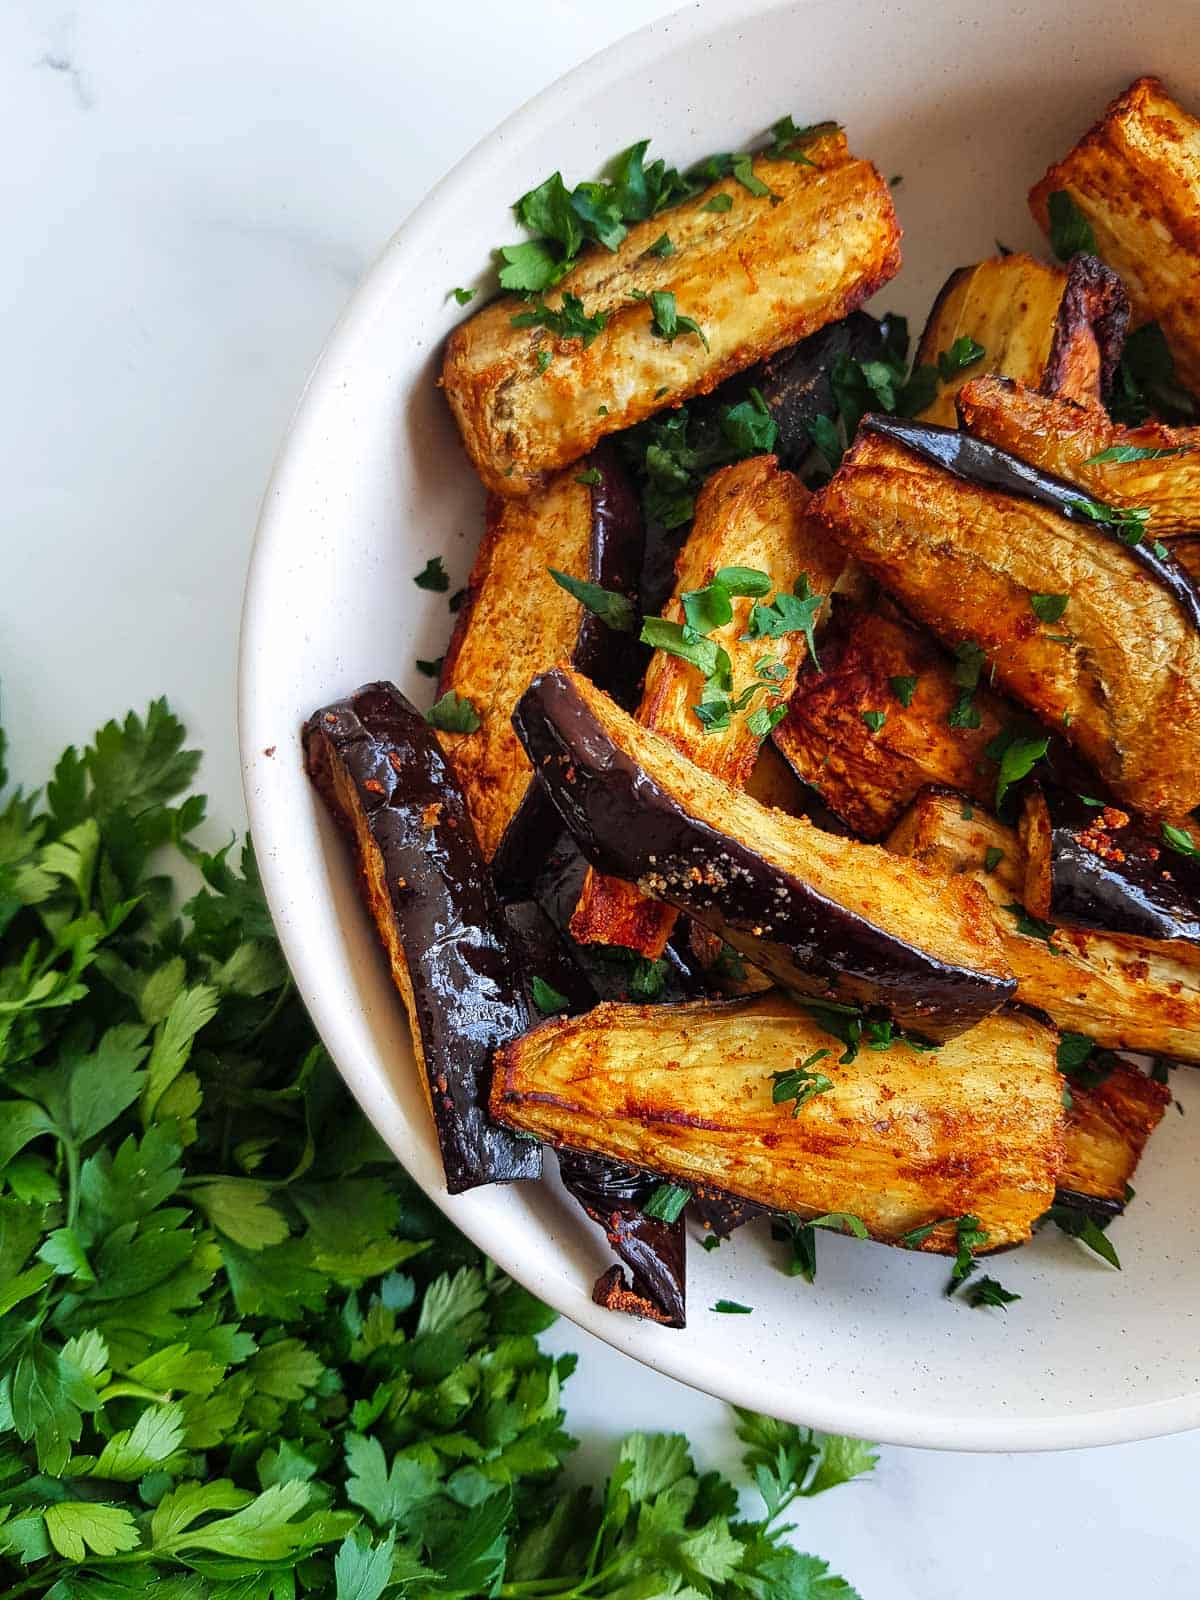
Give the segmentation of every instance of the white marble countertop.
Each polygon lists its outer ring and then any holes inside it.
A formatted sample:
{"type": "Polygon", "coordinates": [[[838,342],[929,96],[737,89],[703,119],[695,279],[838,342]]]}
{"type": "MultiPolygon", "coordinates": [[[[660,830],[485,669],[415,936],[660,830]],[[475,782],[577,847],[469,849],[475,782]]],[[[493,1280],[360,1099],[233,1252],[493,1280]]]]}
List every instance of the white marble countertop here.
{"type": "MultiPolygon", "coordinates": [[[[0,9],[0,94],[6,225],[0,272],[6,379],[0,391],[0,451],[7,488],[0,612],[2,711],[18,775],[40,780],[51,758],[109,716],[166,692],[207,754],[202,776],[218,832],[243,825],[233,719],[234,656],[242,580],[260,494],[292,407],[330,325],[383,242],[428,186],[499,119],[571,64],[671,7],[667,0],[510,0],[502,8],[483,0],[209,0],[187,7],[148,0],[12,0],[0,9]]],[[[977,1456],[886,1448],[874,1480],[803,1506],[798,1541],[829,1560],[870,1600],[1001,1600],[1014,1594],[1193,1600],[1200,1545],[1192,1472],[1200,1475],[1200,1434],[1056,1456],[977,1456]]],[[[572,1328],[559,1325],[549,1337],[583,1356],[567,1392],[569,1425],[599,1462],[611,1436],[634,1426],[686,1429],[709,1461],[730,1458],[725,1408],[646,1371],[572,1328]]],[[[797,1338],[803,1338],[803,1298],[797,1291],[797,1338]]]]}

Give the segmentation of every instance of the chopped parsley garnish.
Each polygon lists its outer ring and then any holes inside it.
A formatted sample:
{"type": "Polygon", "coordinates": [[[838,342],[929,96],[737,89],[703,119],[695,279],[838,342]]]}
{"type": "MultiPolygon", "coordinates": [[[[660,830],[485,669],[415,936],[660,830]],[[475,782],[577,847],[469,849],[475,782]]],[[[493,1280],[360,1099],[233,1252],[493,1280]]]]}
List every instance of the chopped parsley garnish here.
{"type": "Polygon", "coordinates": [[[1172,850],[1187,857],[1200,858],[1200,849],[1188,831],[1168,823],[1162,823],[1162,839],[1172,850]]]}
{"type": "Polygon", "coordinates": [[[849,1065],[857,1058],[866,1020],[864,1012],[857,1006],[829,1001],[809,1000],[802,1002],[802,1008],[827,1032],[847,1046],[845,1052],[839,1059],[839,1064],[849,1065]]]}
{"type": "Polygon", "coordinates": [[[570,1003],[568,998],[555,989],[547,982],[536,974],[531,981],[531,992],[534,1003],[538,1010],[545,1015],[552,1015],[566,1009],[570,1003]]]}
{"type": "Polygon", "coordinates": [[[838,131],[840,125],[833,121],[825,121],[815,124],[798,127],[790,115],[785,115],[771,126],[771,141],[764,153],[770,160],[787,160],[810,166],[816,166],[804,153],[805,148],[820,138],[838,131]]]}
{"type": "Polygon", "coordinates": [[[710,413],[691,413],[684,404],[625,431],[620,443],[640,482],[643,507],[647,520],[670,530],[686,524],[693,516],[694,498],[704,480],[717,468],[761,451],[768,432],[765,418],[752,419],[746,402],[721,408],[715,417],[710,413]]]}
{"type": "Polygon", "coordinates": [[[1084,1211],[1056,1203],[1039,1219],[1039,1226],[1047,1222],[1053,1222],[1062,1232],[1079,1241],[1117,1270],[1121,1270],[1120,1260],[1115,1248],[1104,1232],[1108,1219],[1102,1223],[1084,1211]]]}
{"type": "Polygon", "coordinates": [[[706,679],[727,675],[732,671],[728,655],[715,641],[700,634],[695,628],[659,617],[645,617],[643,621],[639,641],[673,655],[696,667],[706,679]]]}
{"type": "Polygon", "coordinates": [[[861,713],[861,719],[872,733],[878,733],[884,725],[887,719],[886,711],[868,710],[861,713]]]}
{"type": "Polygon", "coordinates": [[[732,196],[727,192],[719,192],[713,196],[699,208],[703,211],[715,213],[725,213],[732,209],[733,201],[732,196]]]}
{"type": "Polygon", "coordinates": [[[676,247],[667,233],[663,233],[656,241],[648,247],[646,253],[659,258],[666,258],[676,253],[676,247]]]}
{"type": "Polygon", "coordinates": [[[964,801],[960,807],[960,816],[963,821],[972,821],[974,817],[974,811],[972,806],[969,801],[964,801]]]}
{"type": "Polygon", "coordinates": [[[771,1074],[773,1103],[778,1104],[794,1101],[791,1115],[796,1118],[805,1104],[817,1096],[831,1091],[834,1086],[833,1081],[824,1074],[811,1070],[820,1061],[830,1056],[831,1050],[821,1049],[812,1054],[797,1068],[771,1074]]]}
{"type": "Polygon", "coordinates": [[[457,613],[465,602],[467,597],[468,592],[465,587],[459,589],[449,596],[447,603],[451,613],[457,613]]]}
{"type": "Polygon", "coordinates": [[[759,737],[765,737],[787,716],[787,705],[780,704],[772,707],[761,707],[748,714],[745,724],[751,733],[759,737]]]}
{"type": "Polygon", "coordinates": [[[1007,1305],[1022,1298],[1020,1294],[1005,1290],[999,1282],[990,1276],[984,1276],[975,1282],[966,1292],[967,1303],[973,1308],[994,1307],[1006,1309],[1007,1305]]]}
{"type": "Polygon", "coordinates": [[[449,588],[450,580],[441,556],[434,556],[428,560],[424,568],[413,577],[414,584],[423,589],[436,592],[446,592],[449,588]]]}
{"type": "Polygon", "coordinates": [[[993,846],[987,848],[984,859],[984,871],[988,874],[993,873],[1005,856],[1004,850],[999,847],[993,846]]]}
{"type": "Polygon", "coordinates": [[[1047,205],[1050,245],[1059,261],[1067,262],[1077,253],[1098,254],[1095,236],[1091,226],[1071,195],[1064,189],[1049,194],[1047,205]]]}
{"type": "Polygon", "coordinates": [[[778,427],[760,391],[752,387],[746,400],[727,408],[722,413],[720,422],[721,432],[741,457],[773,451],[778,439],[778,427]]]}
{"type": "Polygon", "coordinates": [[[730,590],[720,580],[714,580],[703,589],[683,592],[680,598],[688,626],[700,633],[707,633],[730,622],[732,618],[732,604],[730,590]]]}
{"type": "Polygon", "coordinates": [[[972,1215],[965,1215],[957,1219],[956,1230],[956,1254],[949,1281],[944,1292],[951,1296],[975,1269],[977,1264],[973,1252],[987,1243],[990,1235],[980,1227],[980,1219],[972,1215]]]}
{"type": "Polygon", "coordinates": [[[473,702],[450,689],[425,714],[425,721],[438,730],[465,733],[472,733],[481,726],[481,721],[473,702]]]}
{"type": "Polygon", "coordinates": [[[714,1312],[724,1314],[751,1314],[754,1308],[735,1301],[723,1298],[717,1300],[710,1309],[714,1312]]]}
{"type": "Polygon", "coordinates": [[[1159,323],[1151,322],[1140,327],[1127,338],[1114,380],[1109,406],[1110,415],[1118,422],[1134,426],[1144,422],[1152,413],[1170,420],[1187,421],[1194,418],[1197,412],[1196,399],[1178,383],[1173,357],[1159,323]]]}
{"type": "Polygon", "coordinates": [[[595,486],[600,484],[602,480],[602,474],[598,468],[592,467],[583,470],[576,475],[575,482],[587,486],[595,486]]]}
{"type": "Polygon", "coordinates": [[[460,306],[468,304],[474,297],[476,293],[476,289],[468,289],[461,287],[456,287],[448,292],[447,298],[453,297],[460,306]]]}
{"type": "Polygon", "coordinates": [[[701,1241],[701,1246],[707,1252],[711,1252],[718,1249],[722,1242],[721,1236],[711,1233],[707,1233],[701,1241]]]}
{"type": "Polygon", "coordinates": [[[633,604],[627,597],[587,580],[579,579],[552,568],[546,569],[555,582],[614,631],[632,633],[636,626],[636,613],[633,604]]]}
{"type": "Polygon", "coordinates": [[[920,1246],[924,1241],[930,1237],[937,1228],[952,1223],[958,1223],[968,1219],[952,1216],[936,1219],[902,1234],[896,1242],[902,1248],[912,1249],[920,1246]]]}
{"type": "Polygon", "coordinates": [[[1049,736],[1034,738],[1024,736],[1019,728],[1010,724],[985,747],[985,756],[999,763],[994,805],[999,810],[1010,787],[1029,774],[1035,764],[1046,756],[1049,745],[1049,736]]]}
{"type": "Polygon", "coordinates": [[[817,671],[821,670],[815,642],[815,624],[825,597],[811,591],[806,573],[797,578],[793,595],[780,590],[769,604],[757,603],[751,608],[746,639],[777,638],[800,631],[805,637],[809,657],[817,671]]]}
{"type": "Polygon", "coordinates": [[[544,373],[548,368],[553,358],[553,352],[545,348],[536,350],[535,357],[535,364],[539,373],[544,373]]]}
{"type": "Polygon", "coordinates": [[[671,1224],[678,1220],[691,1198],[692,1193],[691,1189],[668,1181],[659,1184],[641,1209],[643,1215],[649,1218],[671,1224]]]}
{"type": "Polygon", "coordinates": [[[1088,498],[1082,498],[1069,502],[1073,508],[1100,526],[1112,531],[1123,543],[1132,546],[1138,545],[1146,533],[1151,513],[1146,507],[1116,507],[1088,498]]]}
{"type": "Polygon", "coordinates": [[[912,705],[918,682],[918,677],[909,675],[900,675],[889,678],[889,686],[897,699],[905,709],[912,705]]]}
{"type": "Polygon", "coordinates": [[[560,307],[555,310],[540,302],[531,310],[513,315],[510,320],[514,328],[543,327],[560,339],[580,338],[586,349],[607,325],[607,314],[600,309],[591,314],[586,313],[581,299],[568,291],[563,294],[560,307]]]}
{"type": "Polygon", "coordinates": [[[857,1215],[846,1213],[831,1213],[806,1220],[791,1213],[780,1213],[772,1219],[772,1238],[790,1244],[792,1252],[785,1269],[789,1276],[799,1276],[811,1284],[816,1276],[816,1229],[835,1231],[861,1239],[869,1238],[868,1229],[857,1215]]]}
{"type": "Polygon", "coordinates": [[[1119,1064],[1119,1057],[1111,1051],[1099,1048],[1090,1036],[1066,1030],[1061,1034],[1056,1057],[1059,1071],[1079,1088],[1090,1089],[1098,1087],[1108,1079],[1119,1064]]]}
{"type": "Polygon", "coordinates": [[[1002,908],[1014,916],[1018,933],[1040,940],[1045,943],[1052,952],[1057,954],[1051,941],[1058,930],[1056,926],[1031,915],[1021,902],[1008,903],[1002,908]]]}
{"type": "Polygon", "coordinates": [[[692,333],[699,339],[705,350],[709,349],[708,339],[700,325],[692,317],[678,313],[675,294],[670,291],[652,291],[648,296],[652,312],[651,328],[653,335],[673,344],[675,338],[685,333],[692,333]]]}
{"type": "Polygon", "coordinates": [[[936,360],[937,373],[943,383],[948,383],[958,374],[982,360],[986,354],[986,348],[967,335],[962,335],[955,339],[949,348],[939,353],[936,360]]]}
{"type": "Polygon", "coordinates": [[[770,592],[772,585],[770,575],[759,569],[737,566],[721,567],[715,575],[714,582],[723,586],[730,594],[745,597],[762,597],[770,592]]]}
{"type": "Polygon", "coordinates": [[[417,658],[415,664],[418,671],[425,676],[436,679],[439,675],[445,656],[430,660],[417,658]]]}
{"type": "Polygon", "coordinates": [[[974,703],[974,692],[978,685],[981,672],[987,659],[986,652],[971,640],[961,641],[954,651],[955,663],[951,679],[960,692],[946,717],[949,727],[974,729],[981,726],[981,717],[974,703]]]}
{"type": "Polygon", "coordinates": [[[1031,609],[1040,620],[1049,623],[1054,623],[1062,617],[1067,607],[1070,598],[1068,594],[1033,594],[1030,598],[1031,609]]]}
{"type": "Polygon", "coordinates": [[[1160,459],[1188,453],[1195,447],[1188,445],[1168,447],[1145,447],[1126,445],[1109,447],[1088,458],[1083,465],[1087,466],[1106,463],[1125,464],[1143,461],[1160,459]]]}
{"type": "Polygon", "coordinates": [[[664,960],[639,957],[634,962],[628,985],[629,996],[641,999],[654,1000],[663,992],[668,971],[668,963],[664,960]]]}

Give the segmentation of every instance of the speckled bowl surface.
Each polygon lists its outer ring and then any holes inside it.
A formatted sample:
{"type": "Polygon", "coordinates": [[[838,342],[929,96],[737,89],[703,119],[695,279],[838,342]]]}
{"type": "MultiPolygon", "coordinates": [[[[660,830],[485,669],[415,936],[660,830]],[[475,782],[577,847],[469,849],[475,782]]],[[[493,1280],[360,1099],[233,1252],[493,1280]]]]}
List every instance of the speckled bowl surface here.
{"type": "MultiPolygon", "coordinates": [[[[391,1148],[454,1221],[509,1272],[566,1315],[647,1364],[732,1401],[826,1429],[900,1443],[966,1449],[1044,1449],[1129,1440],[1200,1424],[1200,1269],[1195,1248],[1198,1168],[1194,1120],[1169,1113],[1138,1175],[1136,1203],[1112,1230],[1125,1269],[1118,1274],[1056,1234],[1002,1260],[1002,1281],[1023,1296],[1005,1312],[979,1312],[941,1296],[946,1263],[823,1235],[819,1280],[811,1287],[782,1275],[766,1232],[749,1228],[719,1252],[691,1251],[689,1327],[677,1333],[597,1309],[588,1292],[606,1258],[599,1238],[549,1182],[447,1197],[400,1007],[354,892],[346,859],[301,773],[298,733],[304,715],[365,680],[390,676],[423,704],[430,690],[412,663],[442,653],[449,625],[444,597],[415,589],[411,577],[433,553],[443,554],[456,586],[465,579],[481,525],[481,498],[435,383],[442,342],[460,313],[446,291],[483,271],[493,244],[515,237],[508,203],[555,168],[582,178],[636,139],[654,133],[654,150],[681,164],[715,149],[739,148],[785,111],[803,123],[833,116],[845,124],[853,147],[902,180],[895,193],[905,232],[905,268],[879,301],[919,322],[948,271],[1005,245],[1043,249],[1025,206],[1026,190],[1133,76],[1157,71],[1186,103],[1200,104],[1194,6],[1150,0],[1130,9],[1104,0],[1024,6],[1011,0],[843,0],[822,4],[713,0],[646,28],[600,54],[542,93],[466,157],[405,223],[347,308],[306,388],[266,495],[249,578],[241,648],[240,727],[247,799],[268,896],[298,984],[339,1069],[391,1148]],[[707,1310],[721,1296],[753,1306],[753,1316],[730,1318],[707,1310]]],[[[1188,1109],[1200,1101],[1185,1070],[1174,1087],[1188,1109]]]]}

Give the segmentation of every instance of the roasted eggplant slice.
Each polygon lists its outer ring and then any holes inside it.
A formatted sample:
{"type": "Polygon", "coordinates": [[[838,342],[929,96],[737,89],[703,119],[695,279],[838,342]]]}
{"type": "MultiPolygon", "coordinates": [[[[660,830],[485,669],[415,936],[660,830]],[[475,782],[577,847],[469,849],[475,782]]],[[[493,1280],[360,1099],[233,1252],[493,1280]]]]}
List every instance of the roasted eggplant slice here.
{"type": "MultiPolygon", "coordinates": [[[[653,1159],[655,1168],[684,1185],[714,1184],[773,1210],[808,1216],[836,1211],[855,1214],[876,1239],[891,1242],[935,1219],[978,1215],[991,1248],[1028,1239],[1032,1222],[1050,1205],[1062,1156],[1062,1110],[1055,1033],[1027,1016],[999,1014],[930,1056],[899,1042],[843,1065],[840,1046],[794,1002],[774,993],[750,999],[656,1008],[604,1005],[584,1017],[545,1024],[497,1053],[491,1104],[496,1118],[557,1144],[601,1152],[634,1163],[653,1159]],[[773,1101],[783,1074],[819,1071],[818,1090],[800,1104],[773,1101]]],[[[921,1248],[953,1252],[955,1229],[948,1224],[934,1230],[921,1248]]]]}
{"type": "Polygon", "coordinates": [[[920,795],[889,836],[888,848],[949,874],[964,874],[980,884],[989,896],[1004,939],[1005,954],[1017,978],[1017,1000],[1046,1013],[1060,1029],[1090,1036],[1100,1047],[1145,1052],[1200,1064],[1200,954],[1187,946],[1049,924],[1025,903],[1025,857],[1017,831],[998,822],[979,806],[963,808],[961,795],[931,788],[920,795]]]}
{"type": "MultiPolygon", "coordinates": [[[[641,724],[664,737],[694,763],[740,789],[746,785],[758,759],[763,736],[749,722],[750,713],[785,704],[808,653],[803,632],[792,632],[776,638],[748,636],[752,607],[779,591],[790,596],[802,577],[815,595],[828,595],[844,564],[840,549],[807,516],[810,495],[797,478],[779,468],[774,457],[762,454],[723,469],[710,478],[698,498],[693,526],[677,562],[676,591],[664,614],[670,623],[685,624],[685,596],[708,585],[722,568],[745,568],[770,579],[767,595],[733,597],[731,620],[711,630],[710,637],[728,653],[732,674],[731,698],[757,683],[751,704],[726,714],[724,726],[703,724],[697,712],[705,683],[697,667],[663,650],[656,651],[648,667],[637,717],[641,724]]],[[[647,897],[630,884],[593,873],[589,875],[570,929],[578,942],[622,945],[652,959],[662,954],[677,915],[670,906],[647,897]]]]}
{"type": "MultiPolygon", "coordinates": [[[[1129,299],[1119,276],[1095,256],[1080,254],[1071,259],[1064,291],[1055,321],[1054,334],[1040,385],[1044,393],[1085,406],[1100,408],[1112,382],[1124,345],[1130,317],[1129,299]]],[[[1024,382],[1020,374],[1005,374],[1024,382]]]]}
{"type": "Polygon", "coordinates": [[[958,338],[969,337],[984,349],[980,361],[942,384],[930,405],[921,414],[921,419],[954,427],[956,393],[963,383],[982,372],[1000,373],[1035,386],[1041,381],[1053,343],[1057,317],[1066,283],[1066,272],[1018,252],[960,268],[950,275],[934,302],[917,350],[916,365],[935,364],[940,353],[950,350],[958,338]]]}
{"type": "Polygon", "coordinates": [[[481,721],[477,731],[443,735],[487,861],[497,860],[496,876],[509,886],[524,887],[544,856],[552,816],[531,783],[532,773],[509,721],[518,696],[533,674],[566,658],[626,704],[646,659],[634,632],[609,628],[552,579],[549,568],[595,582],[635,604],[644,539],[638,499],[611,445],[590,457],[585,474],[576,469],[558,475],[542,491],[516,502],[488,496],[485,532],[441,672],[440,693],[452,690],[471,701],[481,721]]]}
{"type": "Polygon", "coordinates": [[[1161,830],[1151,830],[1125,810],[1048,785],[1026,796],[1020,831],[1026,859],[1024,902],[1037,916],[1092,929],[1200,946],[1200,858],[1171,848],[1161,830]]]}
{"type": "Polygon", "coordinates": [[[541,1150],[491,1122],[486,1111],[491,1051],[529,1025],[491,882],[459,787],[428,723],[391,683],[374,683],[315,713],[303,727],[307,771],[335,822],[350,841],[366,905],[375,923],[409,1019],[415,1055],[441,1148],[448,1190],[454,1194],[487,1183],[537,1177],[541,1169],[541,1150]]]}
{"type": "Polygon", "coordinates": [[[1065,1158],[1058,1182],[1057,1202],[1093,1212],[1102,1209],[1113,1215],[1124,1209],[1127,1191],[1148,1140],[1172,1099],[1168,1088],[1126,1064],[1117,1061],[1102,1082],[1088,1088],[1072,1084],[1065,1133],[1065,1158]]]}
{"type": "Polygon", "coordinates": [[[904,1027],[934,1038],[951,1038],[999,1007],[1014,989],[982,891],[873,847],[825,833],[810,823],[766,808],[692,764],[665,739],[646,730],[578,674],[559,668],[534,681],[520,703],[513,720],[541,781],[592,866],[629,881],[691,915],[786,987],[820,1000],[882,1007],[904,1027]]]}
{"type": "Polygon", "coordinates": [[[546,298],[546,313],[515,297],[500,298],[459,327],[449,341],[441,379],[473,463],[487,487],[504,496],[526,495],[558,469],[582,457],[605,435],[636,423],[668,404],[709,392],[724,379],[852,312],[893,276],[900,264],[899,232],[888,185],[870,163],[851,156],[842,132],[830,131],[805,146],[806,163],[755,157],[752,175],[771,192],[759,198],[729,177],[670,211],[634,226],[615,253],[592,249],[546,298]],[[701,330],[664,337],[649,296],[671,294],[679,316],[691,319],[701,330]],[[600,317],[581,338],[560,315],[568,295],[578,302],[576,319],[600,317]],[[675,249],[667,256],[650,249],[666,230],[675,249]]]}
{"type": "Polygon", "coordinates": [[[984,378],[966,383],[958,396],[962,425],[973,435],[1079,487],[1085,496],[1118,509],[1144,508],[1149,512],[1148,535],[1165,543],[1182,560],[1181,545],[1200,530],[1200,428],[1169,428],[1156,422],[1129,429],[1111,422],[1106,414],[1036,392],[1023,386],[984,378]]]}
{"type": "Polygon", "coordinates": [[[837,596],[820,646],[823,672],[801,675],[786,716],[773,733],[774,743],[798,775],[817,790],[834,813],[865,840],[881,840],[921,788],[931,783],[948,785],[981,802],[994,795],[996,766],[985,758],[985,750],[1013,714],[1012,705],[980,683],[967,693],[955,679],[955,662],[930,636],[884,600],[873,610],[837,596]]]}
{"type": "Polygon", "coordinates": [[[1079,491],[966,434],[889,418],[868,417],[839,471],[813,502],[832,533],[915,615],[953,646],[968,641],[985,650],[994,680],[1068,738],[1105,779],[1115,797],[1154,817],[1178,817],[1200,800],[1200,596],[1180,566],[1141,543],[1132,547],[1080,510],[1079,491]],[[1066,595],[1061,621],[1043,626],[1033,602],[1066,595]]]}
{"type": "Polygon", "coordinates": [[[1192,390],[1200,389],[1200,314],[1196,306],[1195,281],[1200,265],[1197,225],[1200,212],[1199,124],[1168,96],[1158,78],[1140,77],[1108,107],[1103,117],[1060,162],[1054,165],[1030,193],[1030,205],[1037,223],[1049,234],[1051,196],[1065,191],[1092,228],[1099,254],[1125,281],[1136,322],[1159,321],[1172,348],[1181,379],[1192,390]]]}
{"type": "Polygon", "coordinates": [[[715,934],[695,922],[686,921],[689,948],[705,975],[709,986],[715,992],[728,997],[747,995],[764,992],[775,986],[767,975],[743,960],[739,953],[715,934]]]}

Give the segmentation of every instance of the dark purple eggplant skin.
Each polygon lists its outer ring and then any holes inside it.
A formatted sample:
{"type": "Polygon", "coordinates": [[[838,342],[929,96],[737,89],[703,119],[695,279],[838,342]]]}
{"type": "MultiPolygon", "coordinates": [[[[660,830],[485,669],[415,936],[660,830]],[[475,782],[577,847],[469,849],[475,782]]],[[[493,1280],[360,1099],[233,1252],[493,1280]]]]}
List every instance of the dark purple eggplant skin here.
{"type": "Polygon", "coordinates": [[[331,764],[337,760],[348,774],[382,859],[391,912],[408,971],[436,1129],[449,1191],[456,1194],[484,1184],[534,1178],[541,1172],[541,1147],[492,1122],[487,1111],[492,1052],[530,1027],[516,968],[510,957],[498,901],[457,782],[430,725],[394,685],[377,681],[314,713],[302,734],[307,771],[336,824],[354,841],[354,828],[335,794],[331,764]]]}
{"type": "Polygon", "coordinates": [[[887,438],[963,481],[983,489],[1006,494],[1039,504],[1076,523],[1083,524],[1123,545],[1132,560],[1172,596],[1191,627],[1200,633],[1200,589],[1185,568],[1167,551],[1156,553],[1153,541],[1144,537],[1136,544],[1127,544],[1078,507],[1090,498],[1083,489],[1047,472],[998,447],[960,431],[929,423],[918,423],[871,412],[862,418],[860,428],[887,438]]]}
{"type": "Polygon", "coordinates": [[[1042,791],[1050,822],[1050,920],[1106,932],[1200,945],[1200,860],[1170,849],[1161,836],[1121,807],[1118,812],[1129,821],[1114,828],[1104,821],[1105,813],[1072,791],[1046,785],[1042,791]],[[1097,831],[1124,859],[1116,860],[1093,849],[1097,831]]]}
{"type": "Polygon", "coordinates": [[[905,1029],[938,1042],[953,1037],[994,1011],[1015,992],[1015,981],[945,964],[913,948],[844,907],[832,904],[807,884],[770,864],[747,842],[721,832],[685,811],[617,746],[560,670],[552,670],[535,679],[515,709],[513,723],[538,776],[584,855],[597,869],[632,882],[653,875],[663,886],[663,898],[717,934],[800,998],[834,1000],[881,1007],[905,1029]],[[694,869],[720,862],[722,887],[715,892],[694,869]]]}
{"type": "MultiPolygon", "coordinates": [[[[587,465],[599,473],[599,480],[590,486],[591,524],[588,579],[627,598],[637,611],[646,540],[641,504],[632,480],[614,444],[605,441],[588,458],[587,465]]],[[[638,641],[637,632],[623,633],[606,626],[598,616],[584,610],[571,663],[626,709],[636,704],[650,651],[638,641]]],[[[557,815],[538,785],[531,783],[518,809],[509,822],[492,863],[493,878],[505,899],[526,897],[545,859],[548,844],[559,830],[557,815]]]]}
{"type": "Polygon", "coordinates": [[[1124,1213],[1125,1200],[1100,1197],[1069,1189],[1059,1188],[1055,1190],[1054,1205],[1070,1211],[1077,1212],[1087,1215],[1097,1222],[1107,1222],[1124,1213]]]}
{"type": "MultiPolygon", "coordinates": [[[[686,1235],[683,1217],[670,1224],[643,1216],[642,1209],[663,1179],[601,1155],[562,1148],[557,1153],[562,1184],[590,1218],[604,1229],[609,1243],[632,1276],[628,1283],[620,1266],[610,1269],[598,1280],[595,1295],[599,1303],[638,1312],[638,1302],[644,1302],[643,1314],[674,1329],[686,1326],[686,1235]]],[[[533,976],[540,977],[565,999],[562,1014],[586,1013],[597,1002],[595,992],[544,910],[534,901],[521,901],[503,907],[512,949],[520,968],[530,1015],[540,1015],[533,992],[533,976]]]]}
{"type": "Polygon", "coordinates": [[[735,1196],[718,1189],[706,1189],[695,1191],[687,1209],[705,1231],[722,1240],[726,1240],[739,1227],[766,1214],[766,1209],[752,1201],[735,1196]]]}

